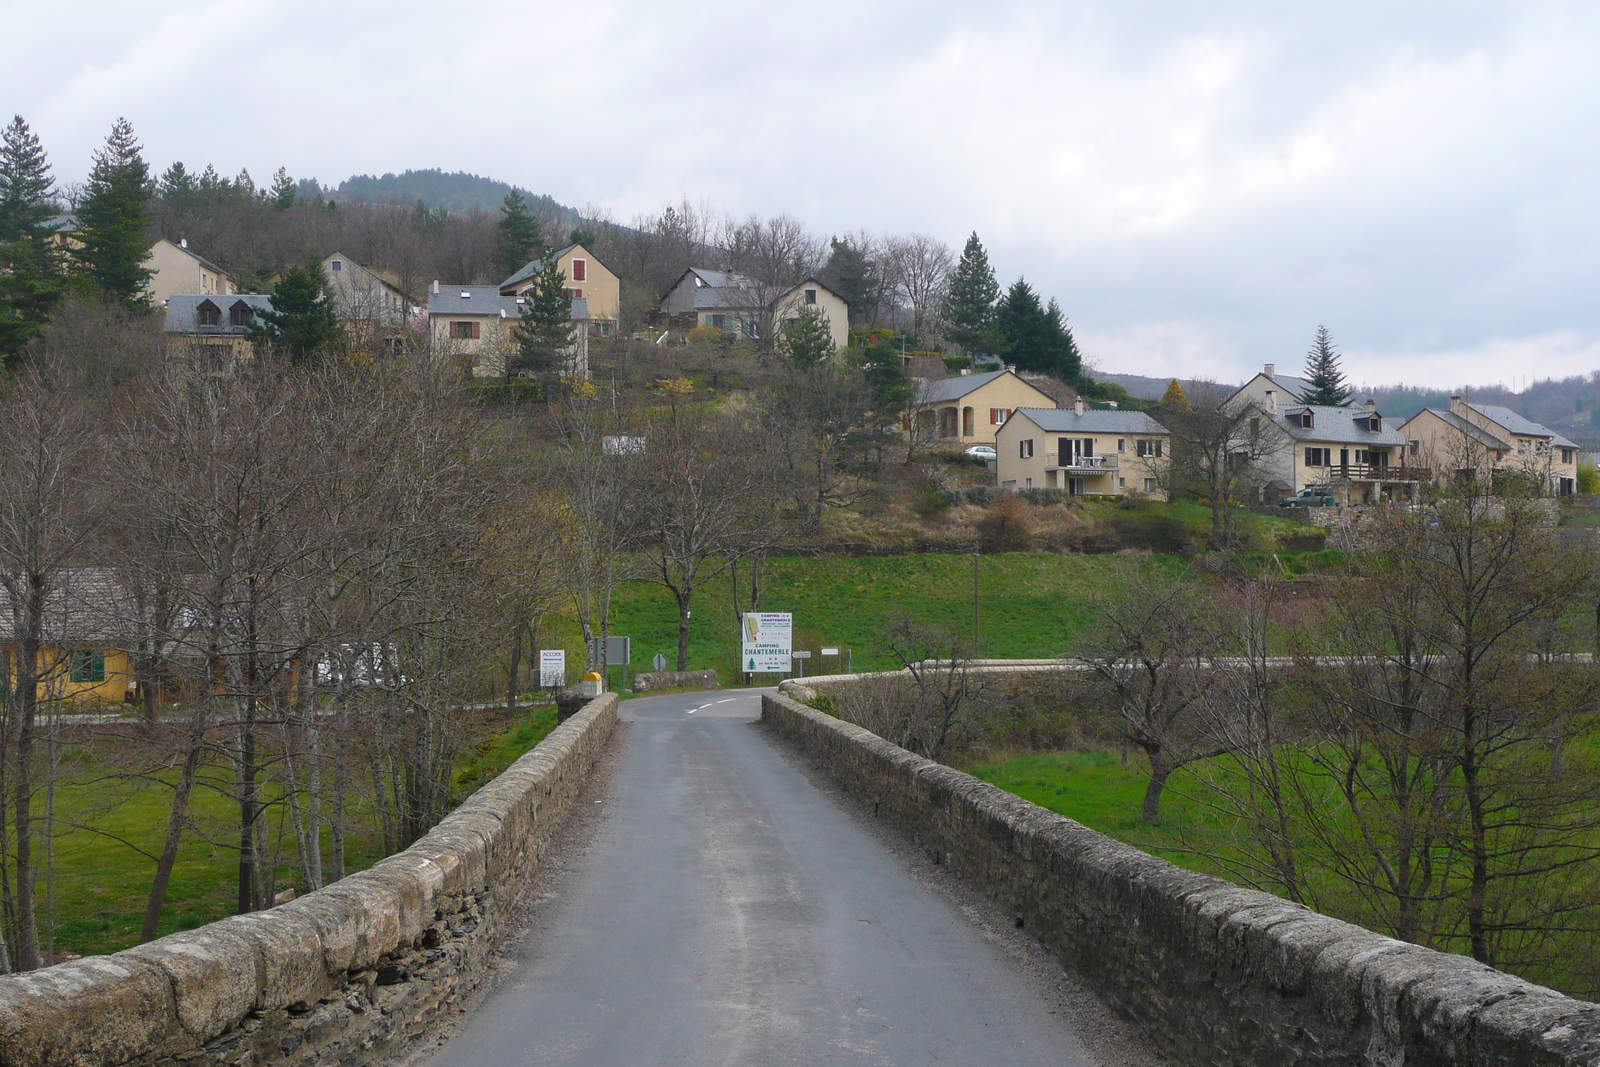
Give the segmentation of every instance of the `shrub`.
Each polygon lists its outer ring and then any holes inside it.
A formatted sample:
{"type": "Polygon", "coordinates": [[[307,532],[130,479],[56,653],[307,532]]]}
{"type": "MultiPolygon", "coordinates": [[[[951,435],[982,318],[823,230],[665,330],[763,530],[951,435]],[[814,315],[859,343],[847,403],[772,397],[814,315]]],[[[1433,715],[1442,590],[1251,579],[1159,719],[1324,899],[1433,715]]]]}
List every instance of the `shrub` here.
{"type": "Polygon", "coordinates": [[[929,519],[941,515],[955,504],[954,494],[938,486],[926,486],[916,491],[911,502],[911,508],[920,518],[929,519]]]}
{"type": "Polygon", "coordinates": [[[730,340],[729,335],[723,330],[717,327],[708,325],[697,325],[689,330],[686,336],[688,343],[693,345],[706,344],[725,344],[730,340]]]}
{"type": "Polygon", "coordinates": [[[1174,553],[1182,551],[1189,540],[1189,529],[1179,518],[1168,514],[1139,511],[1120,511],[1108,518],[1108,524],[1120,546],[1147,549],[1154,552],[1174,553]]]}
{"type": "Polygon", "coordinates": [[[1027,506],[1015,493],[1001,493],[988,508],[984,516],[976,523],[984,548],[991,551],[1015,551],[1027,548],[1031,542],[1032,525],[1027,506]]]}
{"type": "Polygon", "coordinates": [[[1600,469],[1592,462],[1583,462],[1578,465],[1576,484],[1576,491],[1585,494],[1593,494],[1600,493],[1600,469]]]}

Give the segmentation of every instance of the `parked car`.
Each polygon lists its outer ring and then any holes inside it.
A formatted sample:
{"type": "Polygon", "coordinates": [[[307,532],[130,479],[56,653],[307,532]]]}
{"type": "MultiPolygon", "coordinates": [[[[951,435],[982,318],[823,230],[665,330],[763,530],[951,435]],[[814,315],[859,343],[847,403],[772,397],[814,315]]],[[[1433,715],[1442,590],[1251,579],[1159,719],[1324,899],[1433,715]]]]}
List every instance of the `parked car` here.
{"type": "Polygon", "coordinates": [[[965,449],[963,455],[969,458],[990,461],[997,459],[997,452],[993,446],[985,445],[974,445],[965,449]]]}
{"type": "Polygon", "coordinates": [[[1302,507],[1337,506],[1337,501],[1328,486],[1307,486],[1292,496],[1280,500],[1280,507],[1302,507]]]}

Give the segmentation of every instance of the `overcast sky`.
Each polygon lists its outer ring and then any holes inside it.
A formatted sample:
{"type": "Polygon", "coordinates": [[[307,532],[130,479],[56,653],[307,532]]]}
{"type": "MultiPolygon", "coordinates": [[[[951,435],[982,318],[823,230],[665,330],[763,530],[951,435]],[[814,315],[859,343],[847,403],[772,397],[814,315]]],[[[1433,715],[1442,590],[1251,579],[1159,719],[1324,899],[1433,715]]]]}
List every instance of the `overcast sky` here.
{"type": "Polygon", "coordinates": [[[1600,5],[1350,0],[1327,4],[1148,2],[1053,3],[821,0],[795,5],[669,0],[593,0],[566,4],[325,0],[0,0],[0,110],[22,113],[44,140],[60,179],[80,179],[116,116],[129,117],[158,170],[173,160],[266,178],[276,167],[334,184],[350,174],[437,166],[509,180],[572,205],[601,204],[622,221],[685,195],[734,213],[797,214],[823,234],[859,229],[932,233],[955,246],[976,229],[1005,285],[1020,275],[1061,301],[1087,354],[1105,371],[1237,379],[1266,360],[1297,368],[1319,322],[1331,328],[1352,378],[1367,383],[1509,384],[1600,369],[1600,5]]]}

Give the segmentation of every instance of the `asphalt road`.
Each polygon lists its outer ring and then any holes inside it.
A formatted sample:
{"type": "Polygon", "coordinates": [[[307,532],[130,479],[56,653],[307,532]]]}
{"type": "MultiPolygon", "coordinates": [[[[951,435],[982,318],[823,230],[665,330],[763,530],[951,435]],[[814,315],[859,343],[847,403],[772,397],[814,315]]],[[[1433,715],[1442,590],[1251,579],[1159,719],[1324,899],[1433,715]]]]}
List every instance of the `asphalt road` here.
{"type": "Polygon", "coordinates": [[[648,1067],[652,1065],[1048,1065],[1060,1067],[1125,1061],[1090,1058],[1046,982],[881,842],[878,832],[812,782],[754,721],[760,695],[747,691],[672,695],[625,701],[609,783],[592,841],[571,864],[536,921],[516,967],[427,1062],[436,1067],[648,1067]]]}

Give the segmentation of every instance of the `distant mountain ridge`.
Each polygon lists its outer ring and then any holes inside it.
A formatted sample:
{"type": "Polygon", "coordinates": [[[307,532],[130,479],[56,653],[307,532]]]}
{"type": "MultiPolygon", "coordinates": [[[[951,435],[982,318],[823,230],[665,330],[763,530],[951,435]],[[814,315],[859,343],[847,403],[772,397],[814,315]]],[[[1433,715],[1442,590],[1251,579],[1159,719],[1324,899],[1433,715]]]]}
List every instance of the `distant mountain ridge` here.
{"type": "Polygon", "coordinates": [[[375,176],[363,174],[348,178],[329,194],[331,199],[371,203],[412,205],[420,201],[431,209],[444,208],[455,213],[467,214],[479,209],[493,213],[498,211],[506,195],[515,189],[522,194],[534,214],[548,216],[563,225],[575,225],[579,220],[579,213],[544,194],[537,194],[501,181],[465,172],[446,172],[436,167],[375,176]]]}

